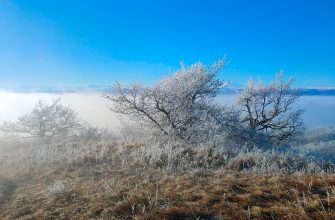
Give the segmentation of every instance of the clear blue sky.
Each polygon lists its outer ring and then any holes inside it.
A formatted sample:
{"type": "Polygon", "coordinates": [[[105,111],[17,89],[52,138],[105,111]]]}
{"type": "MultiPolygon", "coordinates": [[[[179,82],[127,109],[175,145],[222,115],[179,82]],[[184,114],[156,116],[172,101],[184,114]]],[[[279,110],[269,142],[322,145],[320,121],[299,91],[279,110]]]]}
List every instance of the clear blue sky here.
{"type": "Polygon", "coordinates": [[[124,82],[141,80],[146,83],[151,83],[179,67],[179,61],[189,64],[198,61],[209,63],[226,55],[230,63],[223,71],[221,77],[236,84],[245,84],[249,78],[269,80],[282,69],[286,75],[295,77],[297,86],[304,87],[335,86],[335,1],[329,0],[280,0],[224,1],[206,0],[134,1],[124,0],[120,1],[104,0],[94,1],[82,0],[78,1],[62,0],[0,0],[0,87],[35,86],[67,86],[108,85],[117,80],[124,82]]]}

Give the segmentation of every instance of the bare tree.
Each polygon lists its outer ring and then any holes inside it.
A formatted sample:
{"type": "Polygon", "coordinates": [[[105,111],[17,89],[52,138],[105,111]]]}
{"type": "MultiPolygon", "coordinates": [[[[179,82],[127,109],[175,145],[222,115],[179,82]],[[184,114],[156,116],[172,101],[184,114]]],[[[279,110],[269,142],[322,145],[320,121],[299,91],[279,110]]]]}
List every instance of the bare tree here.
{"type": "Polygon", "coordinates": [[[104,96],[110,102],[109,107],[111,111],[124,115],[130,116],[139,123],[164,135],[176,137],[190,143],[199,143],[207,141],[216,137],[222,137],[225,132],[229,132],[230,124],[236,124],[238,120],[237,114],[233,114],[234,111],[230,108],[216,104],[214,100],[221,88],[225,86],[224,82],[217,77],[225,62],[221,60],[209,67],[201,63],[194,64],[187,68],[183,64],[180,70],[175,72],[172,76],[164,78],[152,87],[145,87],[140,84],[136,84],[128,86],[123,86],[118,83],[115,84],[115,93],[104,96]]]}
{"type": "Polygon", "coordinates": [[[37,103],[32,111],[21,116],[14,122],[4,121],[0,127],[1,131],[9,133],[15,133],[19,134],[24,137],[37,137],[43,139],[69,135],[73,131],[81,126],[81,124],[77,116],[77,113],[68,106],[60,105],[60,99],[55,99],[53,103],[49,105],[42,101],[41,100],[37,103]]]}
{"type": "Polygon", "coordinates": [[[242,113],[241,116],[241,122],[249,128],[249,137],[250,139],[263,137],[268,139],[272,144],[279,144],[284,141],[289,140],[294,135],[301,131],[303,124],[301,116],[303,112],[301,109],[295,109],[293,105],[300,96],[297,90],[293,89],[292,86],[293,80],[291,79],[286,82],[283,78],[283,74],[279,74],[273,82],[268,85],[265,85],[261,83],[256,84],[254,81],[250,81],[248,87],[243,92],[239,98],[239,105],[242,113]]]}

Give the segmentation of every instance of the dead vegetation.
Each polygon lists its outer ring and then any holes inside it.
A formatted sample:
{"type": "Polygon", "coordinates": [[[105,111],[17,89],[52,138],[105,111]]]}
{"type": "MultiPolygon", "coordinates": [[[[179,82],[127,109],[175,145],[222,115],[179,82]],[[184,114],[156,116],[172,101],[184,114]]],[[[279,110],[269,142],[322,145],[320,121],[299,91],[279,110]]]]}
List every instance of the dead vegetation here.
{"type": "Polygon", "coordinates": [[[144,144],[122,141],[114,142],[84,141],[73,140],[36,146],[32,143],[5,150],[1,156],[1,183],[15,183],[15,188],[4,197],[0,210],[0,219],[208,219],[335,219],[335,179],[333,175],[333,169],[292,155],[251,150],[223,153],[208,149],[196,149],[174,143],[167,143],[163,146],[157,143],[144,144]]]}

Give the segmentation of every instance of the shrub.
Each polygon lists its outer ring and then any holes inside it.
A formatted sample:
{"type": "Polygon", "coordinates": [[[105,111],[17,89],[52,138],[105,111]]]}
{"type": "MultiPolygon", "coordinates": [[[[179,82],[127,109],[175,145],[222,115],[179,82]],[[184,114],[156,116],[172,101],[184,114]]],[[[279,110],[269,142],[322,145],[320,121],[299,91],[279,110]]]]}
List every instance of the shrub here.
{"type": "Polygon", "coordinates": [[[77,116],[77,113],[68,106],[60,104],[60,99],[55,99],[52,104],[47,104],[41,100],[37,103],[32,111],[19,117],[16,122],[4,121],[0,127],[3,132],[14,134],[18,134],[24,137],[37,137],[43,139],[47,139],[55,137],[66,136],[70,134],[75,130],[81,127],[81,123],[77,116]]]}
{"type": "Polygon", "coordinates": [[[254,81],[250,81],[248,86],[239,97],[239,108],[241,112],[241,123],[243,123],[247,129],[245,133],[248,140],[263,144],[267,142],[277,145],[292,138],[296,134],[300,133],[303,127],[302,115],[303,111],[299,109],[293,109],[293,105],[299,97],[297,90],[292,89],[293,80],[284,81],[282,73],[277,76],[276,80],[268,85],[265,85],[261,83],[256,84],[254,81]]]}
{"type": "Polygon", "coordinates": [[[224,137],[232,132],[238,123],[238,114],[231,108],[214,103],[214,99],[225,85],[222,80],[218,79],[218,75],[224,64],[223,59],[209,67],[201,63],[196,63],[187,68],[183,66],[171,76],[160,81],[151,87],[145,87],[140,84],[136,84],[128,86],[123,86],[117,83],[114,88],[115,92],[104,97],[111,102],[109,109],[116,113],[129,116],[140,124],[147,128],[154,131],[154,133],[176,138],[188,143],[205,143],[209,141],[219,142],[224,137]]]}

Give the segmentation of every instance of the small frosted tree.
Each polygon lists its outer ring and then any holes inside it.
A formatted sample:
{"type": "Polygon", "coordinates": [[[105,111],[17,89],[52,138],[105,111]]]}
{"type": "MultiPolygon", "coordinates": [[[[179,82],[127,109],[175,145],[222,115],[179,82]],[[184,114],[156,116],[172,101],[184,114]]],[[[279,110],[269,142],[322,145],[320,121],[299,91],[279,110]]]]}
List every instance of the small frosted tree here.
{"type": "Polygon", "coordinates": [[[47,104],[43,101],[39,100],[32,111],[21,116],[17,120],[13,122],[9,121],[4,121],[0,127],[0,130],[4,132],[14,134],[14,133],[18,134],[23,137],[35,137],[45,139],[56,137],[64,136],[68,136],[72,132],[77,129],[81,127],[81,123],[77,116],[77,113],[68,106],[60,104],[60,99],[55,99],[51,105],[47,104]]]}
{"type": "Polygon", "coordinates": [[[163,79],[151,87],[147,87],[137,84],[127,86],[123,86],[118,83],[115,84],[113,94],[104,96],[110,102],[109,109],[116,113],[129,116],[134,120],[148,128],[166,136],[175,137],[189,143],[201,143],[216,140],[231,132],[233,126],[238,122],[238,118],[232,109],[215,103],[214,99],[225,85],[223,81],[218,79],[218,75],[225,62],[221,60],[211,66],[207,66],[201,63],[192,64],[189,68],[182,65],[180,70],[176,71],[172,76],[163,79]]]}
{"type": "Polygon", "coordinates": [[[263,83],[256,83],[251,80],[248,86],[239,97],[239,105],[241,113],[241,123],[245,125],[248,131],[246,132],[247,136],[246,138],[259,144],[265,144],[267,143],[278,145],[284,141],[290,140],[293,136],[299,133],[303,127],[303,122],[301,117],[303,112],[301,109],[297,109],[293,106],[300,96],[297,90],[292,88],[293,80],[291,79],[286,82],[283,78],[283,74],[279,74],[273,82],[268,85],[264,85],[263,83]]]}

